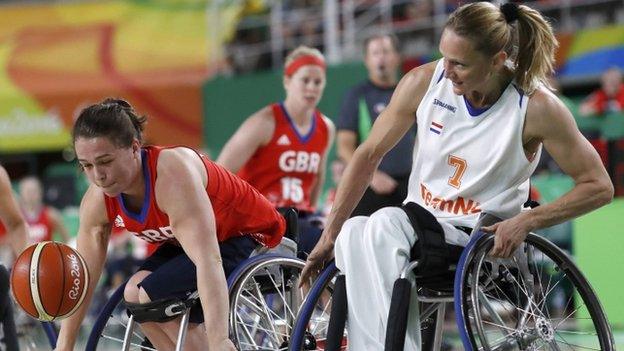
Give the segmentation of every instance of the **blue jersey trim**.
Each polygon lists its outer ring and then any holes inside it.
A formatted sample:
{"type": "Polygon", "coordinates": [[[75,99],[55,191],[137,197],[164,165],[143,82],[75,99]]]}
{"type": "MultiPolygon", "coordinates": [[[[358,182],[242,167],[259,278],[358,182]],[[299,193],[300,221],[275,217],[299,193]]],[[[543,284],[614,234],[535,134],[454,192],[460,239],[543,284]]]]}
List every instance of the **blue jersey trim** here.
{"type": "Polygon", "coordinates": [[[150,171],[148,166],[146,154],[146,150],[143,149],[141,152],[142,158],[142,165],[144,178],[145,188],[144,199],[140,213],[136,213],[132,212],[126,208],[125,202],[123,197],[123,193],[117,196],[117,199],[119,203],[121,208],[126,216],[129,217],[142,224],[144,224],[146,218],[150,203],[151,197],[151,182],[150,171]]]}
{"type": "Polygon", "coordinates": [[[295,125],[293,120],[286,109],[283,102],[282,101],[279,105],[287,119],[292,129],[297,136],[300,142],[305,144],[309,141],[314,134],[316,127],[316,111],[313,112],[312,125],[310,129],[306,135],[304,136],[301,135],[295,125]]]}
{"type": "Polygon", "coordinates": [[[524,96],[524,91],[518,87],[514,84],[511,85],[516,89],[520,97],[519,102],[519,107],[523,106],[522,105],[523,100],[524,96]]]}
{"type": "Polygon", "coordinates": [[[445,70],[443,70],[440,75],[436,83],[436,84],[440,82],[444,76],[445,70]]]}
{"type": "Polygon", "coordinates": [[[469,113],[472,117],[477,117],[485,112],[494,105],[482,108],[477,108],[471,105],[471,103],[463,96],[464,101],[466,106],[469,113]]]}

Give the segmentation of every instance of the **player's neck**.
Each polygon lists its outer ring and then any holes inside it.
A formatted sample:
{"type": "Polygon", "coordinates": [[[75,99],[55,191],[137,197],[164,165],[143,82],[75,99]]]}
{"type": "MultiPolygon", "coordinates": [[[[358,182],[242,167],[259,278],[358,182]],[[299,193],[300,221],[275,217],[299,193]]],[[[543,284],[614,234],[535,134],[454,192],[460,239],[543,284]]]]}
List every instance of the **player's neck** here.
{"type": "Polygon", "coordinates": [[[477,108],[483,108],[488,107],[496,103],[511,82],[511,78],[506,76],[504,79],[493,79],[489,84],[484,87],[483,91],[477,91],[477,90],[469,92],[465,97],[469,101],[471,105],[477,108]]]}
{"type": "Polygon", "coordinates": [[[139,157],[138,162],[139,171],[135,175],[130,185],[123,193],[124,201],[127,207],[129,207],[133,210],[140,210],[143,204],[144,199],[146,195],[145,188],[145,174],[144,176],[141,160],[139,157]]]}
{"type": "Polygon", "coordinates": [[[315,108],[309,108],[305,106],[298,105],[287,99],[284,102],[284,106],[288,114],[294,122],[298,125],[307,125],[309,122],[314,112],[315,108]]]}

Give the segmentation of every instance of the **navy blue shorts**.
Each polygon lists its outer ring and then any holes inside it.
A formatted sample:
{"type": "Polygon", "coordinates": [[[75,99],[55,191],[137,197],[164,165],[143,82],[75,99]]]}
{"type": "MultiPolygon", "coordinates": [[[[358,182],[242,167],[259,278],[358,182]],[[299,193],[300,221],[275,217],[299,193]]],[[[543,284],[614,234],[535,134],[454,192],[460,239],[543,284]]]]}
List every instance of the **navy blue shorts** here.
{"type": "MultiPolygon", "coordinates": [[[[152,301],[174,297],[185,299],[197,289],[196,267],[180,246],[169,244],[162,244],[138,269],[153,272],[137,285],[144,289],[152,301]]],[[[249,257],[253,250],[257,247],[258,243],[248,236],[242,236],[229,239],[219,244],[223,267],[226,277],[243,261],[249,257]]],[[[195,323],[200,323],[204,321],[203,312],[199,303],[191,309],[190,322],[195,323]]]]}

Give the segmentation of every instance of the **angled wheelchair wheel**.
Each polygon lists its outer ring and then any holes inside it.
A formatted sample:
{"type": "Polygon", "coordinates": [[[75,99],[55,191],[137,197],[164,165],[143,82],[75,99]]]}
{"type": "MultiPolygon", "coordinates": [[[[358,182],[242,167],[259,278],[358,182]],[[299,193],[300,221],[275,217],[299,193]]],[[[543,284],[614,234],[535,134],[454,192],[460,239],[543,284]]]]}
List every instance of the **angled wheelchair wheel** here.
{"type": "MultiPolygon", "coordinates": [[[[339,272],[334,263],[332,261],[323,271],[314,282],[297,316],[291,336],[291,342],[288,350],[326,350],[327,342],[331,314],[334,290],[339,272]]],[[[345,350],[347,343],[347,336],[345,331],[338,327],[336,331],[332,331],[338,349],[345,350]]]]}
{"type": "Polygon", "coordinates": [[[289,339],[293,325],[301,304],[306,296],[307,290],[299,288],[299,277],[305,263],[298,259],[273,255],[260,255],[250,262],[231,280],[230,299],[230,331],[232,340],[239,350],[286,350],[289,344],[289,339]]]}
{"type": "Polygon", "coordinates": [[[29,319],[28,321],[23,320],[18,324],[16,326],[17,330],[18,342],[21,350],[30,351],[49,350],[53,350],[56,346],[57,337],[58,335],[56,327],[52,322],[40,322],[25,316],[23,316],[29,319]]]}
{"type": "MultiPolygon", "coordinates": [[[[125,287],[125,283],[116,289],[102,309],[96,320],[89,336],[85,350],[91,351],[121,350],[129,319],[123,299],[123,294],[125,287]]],[[[139,327],[134,326],[130,340],[130,346],[129,350],[137,351],[150,350],[155,350],[142,333],[139,327]]]]}
{"type": "Polygon", "coordinates": [[[492,235],[484,234],[469,244],[459,262],[455,285],[457,318],[464,347],[469,350],[615,350],[613,337],[604,312],[590,284],[569,257],[552,243],[538,235],[530,234],[522,245],[510,259],[495,259],[487,256],[494,243],[492,235]]]}

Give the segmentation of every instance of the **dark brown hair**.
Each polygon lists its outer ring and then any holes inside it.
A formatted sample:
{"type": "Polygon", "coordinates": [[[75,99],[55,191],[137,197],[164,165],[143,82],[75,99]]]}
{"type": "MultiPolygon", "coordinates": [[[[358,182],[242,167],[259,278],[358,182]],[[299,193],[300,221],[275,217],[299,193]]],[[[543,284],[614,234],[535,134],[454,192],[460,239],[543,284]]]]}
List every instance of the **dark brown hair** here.
{"type": "Polygon", "coordinates": [[[138,116],[132,106],[125,100],[111,98],[107,98],[101,102],[90,106],[82,110],[73,127],[72,134],[72,138],[74,145],[78,138],[87,138],[104,137],[108,138],[118,147],[129,147],[135,138],[142,143],[142,132],[147,118],[144,116],[138,116]]]}

